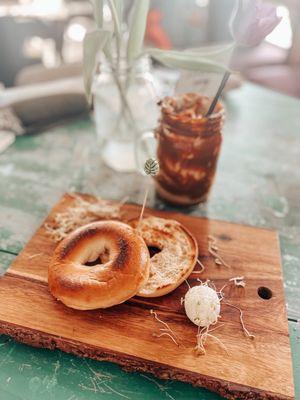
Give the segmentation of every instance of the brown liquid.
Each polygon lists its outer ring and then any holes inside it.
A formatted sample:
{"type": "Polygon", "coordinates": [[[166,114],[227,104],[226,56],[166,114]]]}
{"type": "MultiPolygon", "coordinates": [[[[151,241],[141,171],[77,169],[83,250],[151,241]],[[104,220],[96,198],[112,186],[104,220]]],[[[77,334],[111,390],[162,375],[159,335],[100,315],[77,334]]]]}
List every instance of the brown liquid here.
{"type": "Polygon", "coordinates": [[[217,105],[215,114],[207,118],[204,116],[209,105],[209,99],[195,94],[189,94],[183,96],[164,99],[162,103],[162,115],[160,124],[156,130],[156,135],[158,142],[157,156],[160,163],[160,172],[156,179],[156,188],[159,195],[167,202],[178,205],[194,205],[206,199],[214,179],[222,138],[221,132],[224,118],[224,111],[221,103],[217,105]]]}

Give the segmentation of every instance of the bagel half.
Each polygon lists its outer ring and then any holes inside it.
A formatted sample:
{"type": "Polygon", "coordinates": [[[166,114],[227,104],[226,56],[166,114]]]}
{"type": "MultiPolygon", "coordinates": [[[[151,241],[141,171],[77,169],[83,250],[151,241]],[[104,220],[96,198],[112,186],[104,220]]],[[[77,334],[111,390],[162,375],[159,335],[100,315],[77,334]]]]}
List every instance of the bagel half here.
{"type": "Polygon", "coordinates": [[[114,221],[103,221],[89,224],[78,229],[65,238],[58,246],[55,251],[48,270],[48,282],[50,291],[53,296],[69,307],[76,309],[85,310],[110,307],[123,302],[135,295],[148,279],[149,275],[149,253],[145,243],[132,227],[123,223],[114,221]]]}
{"type": "MultiPolygon", "coordinates": [[[[190,275],[193,270],[198,257],[198,246],[196,240],[193,236],[185,227],[175,220],[149,216],[143,218],[139,226],[138,232],[142,237],[149,248],[153,247],[159,250],[150,260],[150,273],[149,278],[145,285],[140,289],[137,295],[143,297],[158,297],[169,293],[175,289],[190,275]]],[[[138,223],[138,219],[130,221],[130,225],[137,229],[138,223]]]]}

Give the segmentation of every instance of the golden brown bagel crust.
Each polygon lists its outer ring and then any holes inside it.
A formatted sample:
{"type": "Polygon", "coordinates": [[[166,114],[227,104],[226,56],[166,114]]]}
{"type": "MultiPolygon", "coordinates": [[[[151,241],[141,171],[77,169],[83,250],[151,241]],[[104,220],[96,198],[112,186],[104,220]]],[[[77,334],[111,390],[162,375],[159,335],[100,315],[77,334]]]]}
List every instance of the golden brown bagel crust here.
{"type": "MultiPolygon", "coordinates": [[[[155,247],[161,250],[150,259],[150,273],[149,278],[145,285],[141,288],[137,295],[144,297],[158,297],[169,293],[177,288],[190,275],[193,270],[198,257],[198,247],[197,242],[193,235],[181,224],[175,220],[160,218],[152,216],[145,216],[139,226],[139,233],[142,236],[148,247],[155,247]]],[[[138,219],[130,221],[130,225],[136,228],[138,225],[138,219]]]]}
{"type": "Polygon", "coordinates": [[[109,307],[123,302],[135,295],[148,279],[149,275],[149,253],[146,245],[141,237],[137,235],[133,228],[123,223],[115,221],[102,221],[89,224],[76,230],[62,241],[55,250],[48,271],[48,282],[50,291],[54,297],[58,299],[68,306],[77,309],[84,310],[109,307]],[[84,263],[96,261],[100,255],[101,261],[98,265],[88,266],[84,263]]]}

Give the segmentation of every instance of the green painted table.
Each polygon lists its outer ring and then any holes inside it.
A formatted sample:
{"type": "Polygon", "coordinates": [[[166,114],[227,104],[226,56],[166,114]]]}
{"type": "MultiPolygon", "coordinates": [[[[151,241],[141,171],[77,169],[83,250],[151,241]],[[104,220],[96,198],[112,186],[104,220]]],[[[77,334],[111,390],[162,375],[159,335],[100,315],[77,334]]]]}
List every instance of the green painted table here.
{"type": "MultiPolygon", "coordinates": [[[[229,94],[226,100],[227,116],[222,152],[216,181],[209,202],[192,211],[195,215],[278,229],[280,237],[294,366],[296,389],[296,399],[300,399],[300,327],[296,322],[300,317],[300,151],[300,101],[248,84],[229,94]]],[[[37,135],[19,137],[14,146],[0,156],[0,269],[3,273],[37,228],[52,206],[65,191],[76,190],[100,195],[106,198],[120,199],[128,195],[131,202],[141,202],[143,197],[142,186],[143,178],[134,174],[119,175],[113,173],[102,164],[95,141],[94,127],[90,119],[86,118],[56,127],[37,135]]],[[[117,365],[78,358],[61,352],[35,349],[14,342],[4,335],[0,339],[0,400],[30,399],[41,399],[45,400],[114,399],[124,398],[135,399],[219,399],[217,395],[182,383],[159,380],[147,375],[125,373],[117,365]]],[[[151,193],[149,205],[162,209],[166,206],[151,193]]]]}

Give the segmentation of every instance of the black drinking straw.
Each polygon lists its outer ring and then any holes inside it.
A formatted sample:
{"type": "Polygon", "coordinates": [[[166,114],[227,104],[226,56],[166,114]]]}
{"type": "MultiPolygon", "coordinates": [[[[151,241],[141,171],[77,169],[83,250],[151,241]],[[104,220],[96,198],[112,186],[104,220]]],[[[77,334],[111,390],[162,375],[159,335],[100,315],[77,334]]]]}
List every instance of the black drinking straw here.
{"type": "Polygon", "coordinates": [[[217,92],[212,102],[206,115],[206,117],[210,116],[213,112],[219,99],[226,84],[230,76],[230,72],[226,71],[224,75],[221,82],[217,92]]]}

